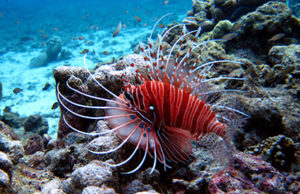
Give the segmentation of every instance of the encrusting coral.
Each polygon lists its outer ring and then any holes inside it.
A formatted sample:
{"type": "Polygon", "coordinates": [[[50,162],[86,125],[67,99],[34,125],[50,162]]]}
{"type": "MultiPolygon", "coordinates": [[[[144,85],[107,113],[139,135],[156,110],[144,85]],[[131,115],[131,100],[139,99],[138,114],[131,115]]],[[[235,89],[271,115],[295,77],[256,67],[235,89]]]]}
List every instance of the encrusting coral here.
{"type": "MultiPolygon", "coordinates": [[[[0,193],[16,193],[24,191],[42,193],[81,193],[96,192],[124,193],[128,192],[191,193],[252,192],[285,193],[292,192],[297,193],[299,189],[299,137],[300,116],[299,93],[299,35],[295,33],[300,26],[299,20],[294,17],[287,6],[281,1],[247,1],[256,3],[251,10],[242,9],[242,1],[217,0],[215,1],[194,1],[193,9],[184,20],[188,31],[196,29],[202,24],[202,33],[196,40],[204,41],[229,35],[225,41],[207,43],[204,48],[192,50],[190,57],[194,62],[199,56],[199,61],[231,60],[244,62],[240,64],[230,64],[214,66],[214,72],[206,75],[211,78],[221,75],[228,75],[232,77],[247,77],[247,80],[218,80],[212,85],[212,89],[237,89],[238,93],[223,93],[212,100],[237,109],[251,116],[244,121],[244,126],[235,131],[233,146],[237,148],[233,153],[229,165],[223,166],[216,161],[209,147],[202,146],[192,140],[193,158],[184,164],[175,164],[166,173],[161,165],[150,174],[153,160],[145,160],[144,166],[136,174],[124,175],[119,173],[134,168],[144,153],[139,151],[129,166],[118,168],[106,165],[124,161],[136,147],[129,144],[113,153],[102,156],[89,153],[86,148],[101,151],[119,144],[121,140],[114,134],[96,137],[86,137],[73,131],[61,120],[57,139],[52,139],[45,135],[37,137],[39,146],[30,148],[31,141],[22,143],[14,132],[6,123],[0,122],[0,193]]],[[[125,73],[130,83],[137,83],[136,74],[128,63],[131,59],[143,71],[148,72],[138,54],[132,54],[112,63],[95,67],[92,72],[103,85],[115,93],[120,93],[122,89],[122,80],[125,73]]],[[[100,87],[95,85],[84,68],[63,66],[54,69],[54,76],[57,82],[64,83],[68,80],[72,87],[81,91],[107,98],[111,97],[100,87]]],[[[87,132],[101,132],[109,130],[106,121],[92,121],[77,119],[62,109],[62,113],[71,124],[87,132]]],[[[106,104],[74,94],[61,84],[61,92],[73,101],[86,105],[102,106],[106,104]]],[[[161,45],[168,50],[180,34],[182,29],[174,29],[161,45]]],[[[182,42],[182,51],[187,51],[192,44],[194,36],[188,34],[182,42]]],[[[80,114],[103,116],[103,111],[89,111],[85,110],[80,114]]],[[[159,43],[153,43],[155,49],[159,43]]],[[[28,130],[34,126],[29,125],[28,130]]],[[[23,122],[17,126],[23,126],[23,122]]],[[[167,27],[171,28],[174,24],[167,27]]]]}

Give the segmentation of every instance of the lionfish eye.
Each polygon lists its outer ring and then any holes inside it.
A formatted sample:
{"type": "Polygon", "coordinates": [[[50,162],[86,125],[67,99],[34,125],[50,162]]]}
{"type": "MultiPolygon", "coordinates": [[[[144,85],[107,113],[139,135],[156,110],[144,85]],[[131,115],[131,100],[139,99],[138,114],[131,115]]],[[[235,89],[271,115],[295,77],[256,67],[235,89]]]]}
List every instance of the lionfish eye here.
{"type": "Polygon", "coordinates": [[[149,110],[153,111],[154,110],[154,106],[150,105],[149,108],[149,110]]]}

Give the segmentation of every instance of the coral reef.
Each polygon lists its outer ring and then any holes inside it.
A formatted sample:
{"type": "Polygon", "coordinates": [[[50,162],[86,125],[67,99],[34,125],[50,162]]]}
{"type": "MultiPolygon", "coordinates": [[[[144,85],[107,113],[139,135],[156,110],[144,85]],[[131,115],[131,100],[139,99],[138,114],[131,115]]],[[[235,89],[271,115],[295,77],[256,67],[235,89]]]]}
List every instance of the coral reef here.
{"type": "Polygon", "coordinates": [[[24,150],[26,155],[30,155],[35,153],[39,151],[44,151],[44,147],[43,140],[41,136],[37,134],[34,134],[32,135],[25,141],[24,146],[24,150]]]}
{"type": "Polygon", "coordinates": [[[47,120],[43,118],[43,117],[38,114],[37,114],[29,116],[25,121],[24,126],[25,131],[28,132],[36,133],[40,135],[46,134],[48,130],[48,125],[47,120]]]}
{"type": "MultiPolygon", "coordinates": [[[[227,165],[224,160],[216,160],[216,153],[222,157],[228,154],[224,148],[212,154],[208,147],[201,146],[196,142],[192,142],[193,150],[193,159],[183,164],[172,164],[172,169],[164,170],[162,165],[157,165],[157,169],[149,176],[154,161],[148,158],[139,172],[129,175],[120,174],[137,166],[143,155],[142,151],[138,151],[130,164],[117,168],[110,167],[106,163],[118,163],[127,158],[134,149],[133,145],[126,145],[121,149],[107,155],[96,155],[88,152],[85,148],[97,151],[105,151],[120,144],[120,138],[113,133],[103,136],[90,137],[73,132],[60,117],[57,139],[52,139],[46,135],[47,125],[39,115],[34,115],[24,121],[16,114],[9,112],[2,114],[0,126],[0,193],[21,193],[25,190],[34,193],[150,193],[248,193],[297,193],[299,188],[299,169],[300,111],[299,98],[300,94],[299,81],[299,34],[300,22],[282,1],[256,1],[208,0],[206,1],[194,1],[193,9],[184,20],[188,30],[196,29],[201,25],[203,30],[198,38],[191,34],[183,40],[183,53],[195,37],[199,41],[227,36],[226,41],[209,42],[191,53],[192,61],[199,57],[200,62],[226,59],[242,61],[244,64],[223,64],[214,66],[216,74],[208,75],[212,78],[222,75],[248,78],[244,83],[238,80],[219,80],[211,87],[240,90],[236,93],[224,93],[215,96],[216,102],[239,110],[249,115],[244,121],[243,127],[235,129],[233,138],[235,150],[227,165]],[[26,133],[19,139],[28,139],[21,142],[13,131],[25,125],[26,133]]],[[[67,98],[77,103],[99,106],[104,105],[99,102],[74,93],[66,85],[66,80],[74,88],[88,94],[100,97],[111,98],[111,96],[95,83],[85,68],[61,66],[54,69],[54,76],[59,89],[67,98]]],[[[143,57],[137,54],[125,56],[111,64],[98,65],[91,70],[96,80],[118,95],[122,89],[122,74],[126,74],[130,82],[136,83],[135,74],[127,61],[134,61],[139,70],[146,73],[143,57]]],[[[73,126],[87,132],[103,132],[109,130],[106,121],[92,121],[75,117],[60,107],[69,123],[73,126]]],[[[173,29],[162,44],[169,49],[179,35],[180,30],[173,29]]],[[[81,114],[103,116],[104,112],[95,110],[79,110],[74,106],[69,108],[81,114]]],[[[55,41],[52,48],[48,50],[50,58],[55,60],[60,49],[55,41]]],[[[174,53],[179,50],[176,46],[174,53]]],[[[156,42],[153,47],[157,48],[156,42]]]]}
{"type": "Polygon", "coordinates": [[[8,125],[14,128],[19,128],[23,126],[25,121],[25,119],[21,117],[20,116],[18,113],[10,112],[4,112],[0,119],[2,121],[8,125]]]}
{"type": "MultiPolygon", "coordinates": [[[[62,45],[62,41],[60,37],[56,36],[52,36],[47,42],[47,47],[45,51],[41,52],[38,56],[31,59],[29,67],[34,68],[44,66],[53,61],[57,59],[59,53],[60,53],[62,45]]],[[[65,56],[65,53],[64,54],[65,56]]]]}
{"type": "Polygon", "coordinates": [[[260,155],[265,161],[269,162],[276,168],[282,171],[286,171],[288,172],[292,170],[292,171],[296,172],[300,170],[299,165],[300,160],[299,153],[297,153],[297,149],[299,146],[290,138],[286,137],[283,135],[279,135],[274,137],[270,137],[264,140],[260,143],[254,146],[251,146],[247,148],[246,152],[251,154],[254,155],[260,155]]]}
{"type": "Polygon", "coordinates": [[[245,193],[249,192],[258,193],[265,192],[278,193],[282,193],[286,191],[285,176],[273,167],[268,163],[264,161],[259,157],[249,155],[242,153],[238,153],[233,156],[234,164],[233,162],[234,168],[227,168],[220,171],[216,174],[213,177],[210,181],[208,188],[211,193],[245,193]]]}

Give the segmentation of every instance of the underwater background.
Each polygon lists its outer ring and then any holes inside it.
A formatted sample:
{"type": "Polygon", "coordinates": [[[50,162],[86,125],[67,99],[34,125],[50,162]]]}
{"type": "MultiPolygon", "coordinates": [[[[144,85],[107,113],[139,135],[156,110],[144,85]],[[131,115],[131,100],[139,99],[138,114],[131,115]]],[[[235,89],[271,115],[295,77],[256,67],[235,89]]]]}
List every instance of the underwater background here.
{"type": "Polygon", "coordinates": [[[47,0],[43,1],[17,0],[10,1],[0,0],[0,34],[2,38],[0,42],[0,49],[1,59],[0,63],[1,101],[0,108],[2,112],[5,107],[25,118],[35,114],[43,116],[47,121],[49,126],[48,133],[51,137],[56,138],[59,115],[59,109],[51,109],[52,105],[56,102],[55,83],[52,73],[54,68],[62,65],[77,66],[83,66],[83,55],[79,53],[84,49],[89,49],[93,56],[93,62],[96,64],[110,61],[132,52],[139,42],[146,41],[156,20],[163,15],[170,12],[175,13],[163,21],[162,25],[180,21],[186,16],[186,10],[191,9],[192,5],[191,1],[175,0],[164,5],[164,1],[153,0],[111,1],[98,0],[76,1],[69,0],[57,1],[47,0]],[[55,60],[48,62],[41,55],[51,43],[55,60]],[[119,35],[113,38],[113,32],[120,22],[124,25],[119,35]],[[31,61],[37,56],[41,56],[35,62],[31,61]]]}
{"type": "MultiPolygon", "coordinates": [[[[174,0],[87,0],[83,1],[65,0],[0,0],[0,166],[0,193],[30,193],[34,192],[47,193],[134,193],[144,191],[156,193],[248,193],[298,193],[300,186],[300,24],[300,2],[296,0],[174,0]],[[105,166],[104,161],[110,158],[117,161],[126,155],[125,151],[113,152],[112,157],[92,155],[83,148],[91,138],[65,131],[59,122],[61,114],[56,95],[56,82],[65,80],[65,76],[76,75],[83,72],[72,69],[77,67],[84,68],[83,55],[87,52],[88,68],[94,70],[108,64],[118,64],[124,56],[137,52],[140,41],[146,43],[154,24],[159,18],[168,13],[173,13],[161,21],[154,31],[154,38],[174,23],[186,23],[188,32],[203,27],[197,41],[223,39],[227,42],[210,44],[202,53],[203,57],[209,61],[224,59],[242,61],[245,65],[237,66],[224,66],[217,70],[218,74],[249,78],[245,84],[237,82],[219,82],[220,86],[226,89],[239,89],[245,92],[239,95],[223,95],[223,103],[233,107],[251,116],[234,135],[234,145],[237,151],[234,155],[232,165],[226,168],[220,167],[208,149],[193,143],[194,159],[187,164],[177,164],[167,172],[155,170],[153,174],[149,176],[149,168],[144,168],[138,173],[128,176],[120,175],[119,171],[105,166]]],[[[168,45],[180,32],[172,32],[167,41],[168,45]]],[[[108,137],[108,146],[115,146],[115,137],[108,137]]],[[[120,80],[114,79],[109,84],[116,87],[120,80]]],[[[146,167],[152,165],[152,160],[144,162],[146,167]]],[[[94,129],[95,125],[90,124],[85,128],[94,129]]],[[[86,75],[79,75],[82,80],[86,79],[86,75]]],[[[106,124],[99,125],[105,129],[106,124]]],[[[134,150],[130,146],[124,148],[134,150]]]]}

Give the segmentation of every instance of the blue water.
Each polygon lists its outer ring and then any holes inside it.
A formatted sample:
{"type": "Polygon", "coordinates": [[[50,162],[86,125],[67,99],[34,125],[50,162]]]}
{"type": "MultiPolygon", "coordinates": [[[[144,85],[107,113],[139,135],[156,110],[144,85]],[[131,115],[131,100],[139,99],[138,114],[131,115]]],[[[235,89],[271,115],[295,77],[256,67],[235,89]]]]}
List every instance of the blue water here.
{"type": "MultiPolygon", "coordinates": [[[[49,37],[53,35],[63,36],[65,41],[80,32],[87,32],[91,26],[95,25],[100,29],[105,29],[110,30],[117,25],[120,21],[129,27],[142,27],[145,25],[153,25],[155,19],[169,12],[173,12],[175,14],[164,21],[168,23],[173,20],[179,20],[183,18],[188,10],[192,8],[192,0],[170,0],[168,4],[164,5],[164,1],[160,0],[113,0],[109,1],[105,0],[44,0],[0,0],[0,11],[2,16],[0,18],[0,25],[1,45],[9,50],[20,50],[18,43],[22,37],[27,37],[34,38],[37,42],[46,40],[45,36],[49,37]],[[141,22],[136,21],[135,16],[141,17],[141,22]]],[[[38,47],[41,45],[35,45],[38,47]]]]}
{"type": "MultiPolygon", "coordinates": [[[[88,56],[89,63],[93,68],[96,63],[109,61],[113,58],[117,59],[124,55],[132,53],[136,45],[140,42],[145,42],[156,20],[167,13],[174,13],[162,21],[165,26],[174,22],[181,22],[186,15],[187,11],[192,9],[192,0],[169,0],[165,6],[163,0],[83,0],[0,0],[0,81],[2,84],[2,97],[0,100],[0,118],[3,113],[3,108],[8,107],[14,112],[25,118],[33,114],[40,114],[48,121],[49,127],[48,133],[53,137],[56,137],[57,126],[60,113],[58,109],[52,110],[51,107],[56,100],[55,91],[55,81],[52,74],[54,68],[62,65],[75,66],[83,66],[81,51],[86,48],[95,53],[88,56]],[[37,68],[30,67],[30,61],[45,51],[47,42],[53,35],[58,36],[62,39],[62,49],[68,51],[70,54],[69,58],[57,60],[37,68]],[[126,25],[114,39],[112,36],[113,32],[119,22],[126,25]],[[16,94],[12,91],[17,87],[23,90],[16,94]],[[41,90],[46,84],[51,84],[48,90],[41,90]],[[83,35],[84,40],[73,40],[83,35]],[[108,56],[103,54],[104,51],[109,52],[108,56]],[[140,22],[136,20],[136,16],[140,18],[140,22]],[[92,44],[88,44],[91,40],[92,44]]],[[[161,33],[164,29],[158,28],[155,33],[161,33]]]]}

